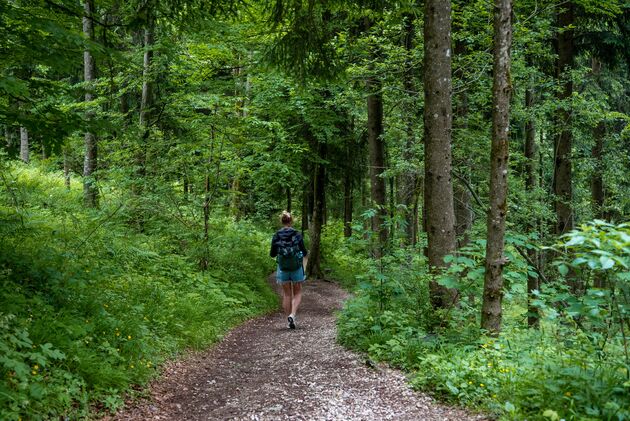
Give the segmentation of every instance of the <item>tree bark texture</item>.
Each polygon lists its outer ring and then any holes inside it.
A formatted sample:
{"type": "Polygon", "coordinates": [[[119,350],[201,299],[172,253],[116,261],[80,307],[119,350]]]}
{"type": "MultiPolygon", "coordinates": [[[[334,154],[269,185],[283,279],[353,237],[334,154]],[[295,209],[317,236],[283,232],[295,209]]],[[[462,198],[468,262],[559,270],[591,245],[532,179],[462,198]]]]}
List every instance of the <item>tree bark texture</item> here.
{"type": "Polygon", "coordinates": [[[376,213],[372,220],[372,231],[377,234],[378,240],[374,253],[376,258],[381,258],[387,243],[388,233],[387,229],[384,225],[387,215],[385,179],[381,176],[385,169],[385,159],[383,135],[383,113],[382,82],[375,77],[369,77],[367,80],[367,88],[368,92],[367,103],[367,126],[368,144],[370,164],[370,176],[372,205],[376,208],[376,213]]]}
{"type": "MultiPolygon", "coordinates": [[[[470,242],[469,233],[473,223],[474,215],[471,204],[472,198],[472,194],[468,187],[471,183],[472,161],[470,156],[465,156],[463,160],[455,163],[455,167],[461,172],[461,175],[466,181],[455,179],[453,184],[454,198],[455,225],[458,249],[467,245],[470,242]]],[[[453,124],[455,132],[454,138],[459,144],[454,147],[461,145],[463,150],[465,140],[465,132],[468,128],[468,118],[469,110],[467,90],[463,89],[456,98],[453,124]]],[[[457,40],[455,43],[455,56],[464,56],[466,52],[465,44],[463,40],[457,40]]]]}
{"type": "MultiPolygon", "coordinates": [[[[538,147],[536,141],[536,129],[535,120],[533,116],[534,96],[533,88],[527,88],[525,94],[525,107],[528,112],[528,117],[525,126],[525,149],[524,153],[525,157],[525,188],[530,194],[537,188],[538,184],[537,162],[538,160],[538,147]]],[[[532,300],[534,299],[533,292],[540,289],[539,280],[538,276],[528,274],[527,283],[528,305],[528,326],[535,327],[539,325],[538,308],[532,305],[532,300]]],[[[532,262],[536,262],[538,258],[536,250],[528,248],[527,253],[532,262]]],[[[537,227],[537,220],[530,221],[529,230],[535,231],[537,227]]]]}
{"type": "Polygon", "coordinates": [[[314,168],[314,204],[312,224],[310,231],[310,248],[306,271],[309,278],[323,279],[324,275],[321,266],[321,233],[324,219],[325,203],[325,184],[326,176],[324,159],[326,159],[327,149],[325,142],[318,142],[318,151],[319,159],[314,168]]]}
{"type": "MultiPolygon", "coordinates": [[[[85,152],[84,159],[83,179],[84,201],[85,205],[89,207],[98,207],[98,190],[94,176],[94,173],[97,167],[97,136],[88,129],[84,135],[85,152]]],[[[95,78],[95,64],[94,59],[89,50],[84,50],[84,81],[86,85],[85,101],[89,102],[94,99],[93,90],[93,85],[95,78]]],[[[94,4],[93,0],[84,0],[83,32],[85,37],[93,42],[94,39],[94,31],[93,24],[94,4]]],[[[87,115],[88,121],[93,119],[94,114],[91,110],[87,115]]]]}
{"type": "Polygon", "coordinates": [[[562,87],[558,94],[557,100],[566,103],[558,108],[556,119],[556,128],[557,132],[554,139],[554,164],[553,191],[555,195],[555,210],[557,219],[556,234],[564,234],[574,228],[572,204],[572,165],[571,161],[572,139],[572,122],[569,103],[573,90],[573,86],[570,73],[573,67],[574,59],[573,31],[570,27],[574,21],[574,4],[570,1],[560,6],[558,17],[558,27],[559,31],[557,43],[557,78],[562,87]]]}
{"type": "MultiPolygon", "coordinates": [[[[606,219],[606,215],[604,211],[604,202],[605,198],[603,174],[604,172],[604,165],[602,156],[604,145],[604,139],[606,135],[606,126],[604,121],[601,119],[593,129],[593,138],[595,143],[591,151],[591,157],[593,161],[593,173],[591,181],[591,192],[593,211],[594,217],[600,219],[606,219]]],[[[600,82],[602,64],[597,58],[593,57],[592,62],[592,72],[597,84],[600,82]]]]}
{"type": "MultiPolygon", "coordinates": [[[[151,120],[154,106],[154,95],[153,97],[154,84],[152,72],[153,62],[153,50],[155,41],[154,36],[154,21],[150,15],[145,23],[143,38],[144,44],[143,69],[143,81],[140,105],[140,112],[139,123],[142,133],[141,137],[138,141],[135,153],[136,179],[132,188],[135,195],[139,196],[143,196],[147,165],[147,152],[148,144],[147,140],[150,133],[151,120]]],[[[137,223],[141,231],[144,229],[144,214],[140,211],[136,215],[137,223]]]]}
{"type": "Polygon", "coordinates": [[[411,164],[410,169],[403,173],[399,179],[399,202],[405,206],[405,220],[406,222],[405,231],[407,243],[412,244],[416,244],[417,220],[417,212],[413,209],[418,199],[418,184],[419,174],[412,169],[417,158],[414,153],[417,140],[415,133],[417,114],[417,103],[416,98],[417,94],[414,77],[414,73],[415,69],[412,57],[415,47],[414,43],[415,29],[414,21],[415,17],[412,13],[408,13],[404,15],[404,22],[403,26],[404,34],[403,45],[406,53],[405,62],[405,68],[403,74],[403,86],[407,100],[407,106],[405,111],[406,127],[406,141],[405,148],[403,152],[403,158],[406,162],[411,164]]]}
{"type": "Polygon", "coordinates": [[[510,54],[512,38],[512,0],[495,0],[494,15],[494,36],[493,83],[493,113],[491,159],[490,187],[489,191],[490,201],[487,223],[487,239],[483,298],[481,320],[481,327],[497,335],[501,331],[503,287],[503,268],[507,261],[504,255],[504,245],[505,223],[507,210],[508,174],[508,143],[509,135],[511,86],[510,75],[510,54]]]}
{"type": "Polygon", "coordinates": [[[29,163],[30,159],[29,140],[29,135],[28,130],[24,127],[20,127],[20,158],[24,163],[29,163]]]}
{"type": "MultiPolygon", "coordinates": [[[[445,267],[444,257],[456,250],[455,222],[451,173],[452,158],[451,153],[452,120],[451,41],[451,1],[435,0],[425,1],[424,44],[424,94],[425,98],[424,119],[425,157],[425,189],[424,193],[426,213],[426,226],[428,242],[427,254],[430,268],[445,267]]],[[[431,300],[434,307],[445,308],[454,305],[457,301],[458,293],[454,290],[449,290],[432,281],[430,285],[431,300]]]]}
{"type": "Polygon", "coordinates": [[[349,137],[346,141],[346,159],[344,171],[344,207],[343,211],[344,231],[344,237],[348,238],[352,236],[352,232],[353,202],[353,179],[352,174],[351,141],[349,137]]]}

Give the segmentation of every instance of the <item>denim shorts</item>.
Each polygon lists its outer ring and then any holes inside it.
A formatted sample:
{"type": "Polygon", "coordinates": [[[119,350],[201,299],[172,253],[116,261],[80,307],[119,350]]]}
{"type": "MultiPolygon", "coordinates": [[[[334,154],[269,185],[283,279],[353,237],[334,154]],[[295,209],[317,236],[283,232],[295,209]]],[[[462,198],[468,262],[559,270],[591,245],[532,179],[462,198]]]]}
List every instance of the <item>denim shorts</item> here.
{"type": "Polygon", "coordinates": [[[301,282],[305,281],[305,277],[304,268],[302,267],[294,271],[282,271],[278,266],[277,268],[276,277],[277,283],[281,284],[288,282],[301,282]]]}

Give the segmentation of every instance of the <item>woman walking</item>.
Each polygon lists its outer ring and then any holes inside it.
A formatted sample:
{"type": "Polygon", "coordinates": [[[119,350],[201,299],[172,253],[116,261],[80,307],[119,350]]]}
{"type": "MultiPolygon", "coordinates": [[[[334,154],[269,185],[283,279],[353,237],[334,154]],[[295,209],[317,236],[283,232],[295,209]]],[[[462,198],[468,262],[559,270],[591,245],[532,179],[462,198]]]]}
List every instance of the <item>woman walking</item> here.
{"type": "Polygon", "coordinates": [[[275,233],[272,239],[271,245],[270,256],[276,258],[277,264],[276,280],[282,286],[283,292],[283,308],[288,321],[288,328],[295,329],[296,325],[296,314],[301,301],[301,283],[305,281],[305,275],[303,265],[303,257],[307,256],[307,251],[304,245],[302,235],[292,227],[293,220],[291,214],[284,210],[281,217],[282,228],[275,233]]]}

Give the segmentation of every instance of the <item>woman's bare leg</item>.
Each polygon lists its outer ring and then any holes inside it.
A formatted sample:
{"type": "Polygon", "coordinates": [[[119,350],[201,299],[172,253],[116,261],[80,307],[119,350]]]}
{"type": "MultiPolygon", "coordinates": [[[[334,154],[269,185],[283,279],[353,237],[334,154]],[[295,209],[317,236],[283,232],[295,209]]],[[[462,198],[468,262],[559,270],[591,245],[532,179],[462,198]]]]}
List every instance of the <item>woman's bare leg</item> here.
{"type": "Polygon", "coordinates": [[[282,283],[283,293],[283,307],[285,314],[285,316],[289,316],[291,314],[292,306],[292,293],[291,282],[284,282],[286,283],[282,283]]]}
{"type": "Polygon", "coordinates": [[[299,306],[301,302],[301,283],[297,282],[292,282],[293,290],[293,292],[291,304],[291,314],[296,315],[299,306]]]}

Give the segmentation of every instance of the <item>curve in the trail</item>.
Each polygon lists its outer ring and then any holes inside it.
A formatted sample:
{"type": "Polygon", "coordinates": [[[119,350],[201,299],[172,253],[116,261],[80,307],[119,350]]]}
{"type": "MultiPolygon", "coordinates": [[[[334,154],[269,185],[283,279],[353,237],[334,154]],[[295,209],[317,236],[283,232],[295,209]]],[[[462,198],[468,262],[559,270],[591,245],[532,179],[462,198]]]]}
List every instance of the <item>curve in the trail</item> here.
{"type": "Polygon", "coordinates": [[[167,366],[162,377],[151,386],[150,399],[130,405],[115,416],[117,420],[381,420],[479,420],[485,417],[437,403],[429,396],[411,391],[400,372],[385,368],[374,369],[366,367],[361,357],[336,344],[335,313],[348,294],[332,282],[308,281],[305,285],[302,305],[298,314],[296,330],[289,330],[283,314],[275,313],[252,320],[234,329],[218,344],[207,352],[195,354],[167,366]]]}

